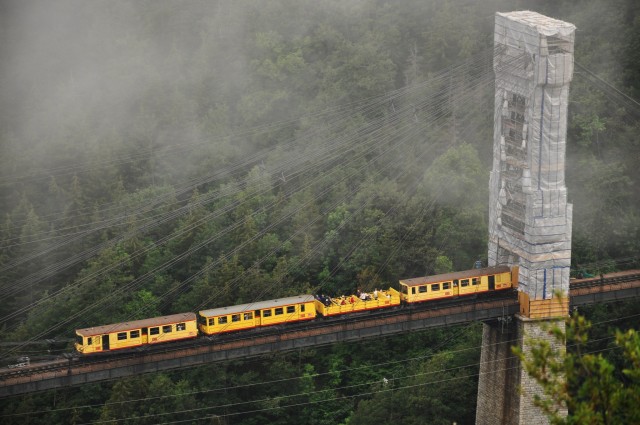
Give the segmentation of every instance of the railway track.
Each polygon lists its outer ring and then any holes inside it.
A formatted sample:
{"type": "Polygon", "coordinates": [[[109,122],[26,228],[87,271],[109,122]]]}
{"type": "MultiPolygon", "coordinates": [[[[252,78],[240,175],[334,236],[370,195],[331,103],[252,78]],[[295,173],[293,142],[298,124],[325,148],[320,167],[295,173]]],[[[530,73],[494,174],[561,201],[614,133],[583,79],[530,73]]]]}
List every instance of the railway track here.
{"type": "Polygon", "coordinates": [[[304,322],[285,325],[279,325],[208,337],[199,337],[195,339],[176,342],[166,345],[152,345],[126,351],[81,357],[74,353],[68,353],[58,359],[42,363],[34,363],[22,368],[0,368],[0,386],[2,381],[13,377],[33,375],[48,372],[64,370],[70,370],[79,366],[88,365],[96,366],[103,365],[116,361],[138,360],[143,356],[147,356],[155,354],[169,354],[196,348],[223,344],[242,343],[254,340],[258,337],[269,337],[298,332],[313,332],[323,328],[338,325],[348,324],[352,326],[373,320],[387,320],[402,316],[415,315],[421,312],[432,312],[433,314],[446,315],[449,310],[463,306],[471,306],[479,302],[492,302],[499,303],[506,301],[517,302],[517,296],[514,290],[505,290],[488,296],[472,297],[462,297],[458,299],[435,301],[413,305],[406,305],[388,309],[372,310],[364,312],[324,318],[320,316],[312,322],[304,322]]]}
{"type": "MultiPolygon", "coordinates": [[[[402,327],[409,323],[427,318],[438,318],[439,322],[446,324],[448,315],[458,315],[465,312],[473,318],[473,311],[493,309],[494,313],[501,308],[506,316],[517,312],[517,295],[515,290],[507,290],[472,298],[468,297],[424,303],[326,318],[320,317],[314,321],[287,325],[280,325],[209,337],[201,337],[168,345],[147,346],[126,352],[118,352],[95,356],[81,357],[74,354],[66,354],[57,359],[32,364],[19,368],[0,368],[0,387],[12,385],[12,383],[35,381],[48,376],[59,377],[81,374],[85,370],[97,371],[120,367],[137,367],[145,363],[192,356],[204,356],[214,352],[261,344],[266,344],[351,330],[365,329],[375,323],[378,326],[393,326],[402,327]]],[[[629,286],[640,286],[640,270],[609,274],[605,276],[570,281],[571,295],[612,291],[629,286]]],[[[333,339],[327,337],[327,344],[335,343],[333,339]]]]}

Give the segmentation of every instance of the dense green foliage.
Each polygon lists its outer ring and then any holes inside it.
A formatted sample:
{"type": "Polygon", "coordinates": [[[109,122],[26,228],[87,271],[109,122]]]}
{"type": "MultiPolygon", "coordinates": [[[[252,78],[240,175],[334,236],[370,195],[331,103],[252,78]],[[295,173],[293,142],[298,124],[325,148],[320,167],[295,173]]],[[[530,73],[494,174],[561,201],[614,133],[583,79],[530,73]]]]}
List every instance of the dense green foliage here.
{"type": "MultiPolygon", "coordinates": [[[[0,164],[0,291],[0,339],[7,341],[69,337],[80,327],[317,291],[334,294],[391,286],[401,278],[472,267],[474,261],[486,256],[488,184],[493,130],[491,68],[476,56],[491,57],[494,12],[530,9],[577,24],[575,61],[625,93],[640,98],[640,7],[632,0],[542,1],[532,4],[502,0],[480,2],[421,0],[218,2],[131,1],[88,2],[70,1],[4,2],[0,7],[0,54],[10,59],[0,61],[0,164]]],[[[473,422],[479,338],[476,326],[282,355],[254,362],[220,365],[22,398],[1,405],[4,414],[93,405],[29,418],[32,423],[74,423],[129,418],[125,423],[154,423],[212,416],[211,423],[426,423],[473,422]],[[166,396],[166,402],[117,404],[125,400],[166,396]],[[374,366],[397,359],[408,359],[392,366],[374,366]],[[172,416],[141,416],[186,411],[172,416]]],[[[567,153],[567,185],[574,208],[573,253],[575,264],[593,271],[611,271],[640,251],[640,168],[639,108],[582,70],[572,82],[567,153]]],[[[8,364],[21,352],[4,350],[3,361],[8,364]]]]}

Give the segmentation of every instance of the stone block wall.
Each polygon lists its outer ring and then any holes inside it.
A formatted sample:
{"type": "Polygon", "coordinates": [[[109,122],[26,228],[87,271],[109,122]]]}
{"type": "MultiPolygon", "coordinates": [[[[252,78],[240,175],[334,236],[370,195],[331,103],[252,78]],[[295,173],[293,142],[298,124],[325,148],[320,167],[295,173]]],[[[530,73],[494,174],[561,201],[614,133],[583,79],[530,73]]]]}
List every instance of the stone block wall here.
{"type": "Polygon", "coordinates": [[[520,366],[520,361],[512,352],[512,347],[517,346],[525,353],[530,352],[529,345],[531,341],[547,340],[554,346],[558,348],[562,347],[549,332],[549,326],[559,326],[564,330],[564,320],[533,320],[518,316],[509,324],[493,322],[483,324],[483,344],[481,352],[480,369],[476,415],[476,425],[548,425],[550,422],[540,409],[534,405],[534,394],[542,395],[542,389],[520,366]]]}

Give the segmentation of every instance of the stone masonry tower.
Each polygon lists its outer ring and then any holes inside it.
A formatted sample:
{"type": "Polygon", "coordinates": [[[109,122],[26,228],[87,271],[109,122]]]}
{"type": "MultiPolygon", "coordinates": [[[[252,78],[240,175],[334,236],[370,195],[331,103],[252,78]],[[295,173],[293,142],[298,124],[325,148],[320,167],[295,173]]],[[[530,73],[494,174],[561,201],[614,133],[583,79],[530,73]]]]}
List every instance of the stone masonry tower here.
{"type": "Polygon", "coordinates": [[[490,177],[489,243],[488,250],[489,265],[519,266],[518,282],[520,313],[515,322],[505,326],[488,323],[484,325],[476,423],[481,424],[547,424],[547,420],[532,404],[533,396],[539,389],[519,367],[519,362],[511,355],[510,346],[518,344],[526,351],[526,339],[549,337],[541,326],[542,322],[560,318],[568,315],[569,272],[571,252],[572,205],[567,203],[567,192],[564,181],[568,93],[573,70],[574,25],[528,11],[496,13],[494,43],[495,99],[493,167],[490,177]],[[553,298],[558,292],[563,296],[560,300],[553,298]]]}

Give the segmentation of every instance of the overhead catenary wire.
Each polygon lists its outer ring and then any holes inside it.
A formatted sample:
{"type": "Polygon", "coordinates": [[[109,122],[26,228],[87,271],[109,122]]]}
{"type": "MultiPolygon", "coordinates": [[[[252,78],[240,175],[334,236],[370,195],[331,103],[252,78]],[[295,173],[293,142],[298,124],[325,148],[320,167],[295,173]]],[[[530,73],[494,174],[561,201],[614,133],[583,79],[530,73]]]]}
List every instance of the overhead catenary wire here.
{"type": "MultiPolygon", "coordinates": [[[[587,71],[591,74],[594,74],[590,72],[591,71],[585,70],[587,71]]],[[[636,103],[638,102],[633,101],[636,103]]],[[[631,99],[632,101],[634,100],[632,99],[631,99]]],[[[615,89],[615,88],[614,87],[614,89],[615,89]]],[[[616,90],[617,90],[617,89],[616,88],[616,90]]],[[[619,92],[619,91],[618,90],[618,92],[619,92]]],[[[5,267],[6,267],[6,266],[5,265],[5,267]]]]}
{"type": "MultiPolygon", "coordinates": [[[[95,306],[91,305],[93,306],[89,306],[79,313],[76,314],[79,315],[83,312],[88,311],[95,306]]],[[[238,250],[252,241],[246,241],[240,248],[236,247],[236,249],[234,252],[238,250]]],[[[259,234],[253,239],[251,240],[255,240],[258,236],[261,236],[261,234],[259,234]]],[[[203,272],[202,271],[202,270],[198,272],[199,273],[203,272]]],[[[185,283],[187,282],[183,282],[183,284],[185,283]]],[[[353,173],[351,174],[356,174],[354,173],[353,173]]],[[[241,224],[240,222],[239,224],[241,224]]]]}
{"type": "MultiPolygon", "coordinates": [[[[56,411],[66,411],[74,409],[83,409],[113,405],[122,405],[131,403],[150,402],[148,401],[167,399],[214,392],[224,392],[253,387],[270,385],[298,380],[308,377],[313,378],[350,372],[378,368],[385,366],[412,362],[429,359],[436,354],[431,353],[420,356],[416,356],[408,358],[388,361],[380,363],[353,367],[332,371],[317,373],[261,382],[253,382],[245,384],[223,387],[219,387],[194,391],[178,394],[167,395],[104,403],[93,405],[77,406],[66,408],[51,409],[35,412],[31,412],[1,415],[0,418],[4,417],[21,416],[35,414],[50,413],[56,411]]],[[[438,345],[432,348],[433,351],[437,350],[453,339],[454,336],[469,328],[469,325],[438,345]]],[[[459,353],[478,349],[482,346],[477,346],[454,350],[451,353],[459,353]]],[[[492,346],[500,343],[492,343],[487,346],[492,346]]],[[[517,340],[506,341],[509,342],[516,342],[517,340]]]]}
{"type": "MultiPolygon", "coordinates": [[[[375,385],[387,386],[390,382],[439,374],[458,371],[473,367],[478,367],[484,364],[489,364],[517,358],[515,355],[505,359],[497,359],[452,367],[447,367],[435,370],[407,375],[387,378],[385,382],[377,380],[367,382],[300,393],[271,397],[267,400],[283,400],[298,397],[306,397],[311,395],[375,385]]],[[[144,417],[163,417],[175,414],[181,414],[209,410],[241,406],[260,402],[265,400],[249,400],[244,401],[187,409],[176,412],[171,412],[147,415],[144,417]]],[[[459,376],[453,376],[434,381],[429,381],[411,385],[395,386],[391,390],[399,390],[460,379],[482,375],[482,371],[474,374],[459,376]]],[[[126,401],[128,402],[147,402],[153,400],[187,396],[207,392],[211,392],[207,391],[199,391],[164,397],[157,397],[126,401]]],[[[340,373],[345,371],[336,371],[297,377],[292,379],[314,378],[318,376],[340,373]]],[[[373,394],[379,391],[341,396],[336,399],[359,397],[373,394]]],[[[602,349],[586,351],[587,354],[599,353],[621,348],[622,347],[611,347],[602,349]]],[[[517,366],[506,367],[484,373],[497,373],[509,370],[515,370],[517,366]]],[[[235,416],[247,413],[255,413],[256,410],[223,414],[217,416],[235,416]]],[[[218,388],[212,391],[220,392],[245,387],[235,387],[218,388]]],[[[92,423],[110,423],[124,419],[122,418],[98,421],[92,423]]],[[[82,408],[97,407],[95,406],[82,406],[62,409],[67,410],[82,408]]],[[[291,380],[291,379],[272,381],[264,384],[270,384],[291,380]]],[[[422,358],[413,358],[400,361],[404,362],[420,360],[422,358]]],[[[295,403],[294,405],[279,406],[276,408],[284,408],[301,405],[295,403]]],[[[614,337],[606,337],[592,342],[609,340],[614,337]]],[[[8,416],[22,416],[28,415],[32,413],[23,413],[8,416]]],[[[125,402],[114,402],[113,405],[120,405],[125,402]]],[[[372,365],[365,368],[378,367],[381,365],[372,365]]],[[[314,401],[301,403],[304,404],[314,404],[314,401]]],[[[456,352],[468,350],[466,349],[453,351],[456,352]]],[[[481,347],[472,347],[476,350],[481,347]]],[[[47,411],[37,413],[49,413],[47,411]]],[[[321,401],[330,401],[326,399],[321,401]]]]}
{"type": "MultiPolygon", "coordinates": [[[[252,154],[252,156],[254,156],[253,160],[257,159],[261,157],[264,157],[264,153],[260,154],[262,155],[258,155],[252,154]]],[[[389,98],[393,99],[393,95],[391,96],[385,96],[384,99],[385,100],[389,98]]],[[[284,143],[285,145],[288,143],[284,143]]],[[[366,112],[366,109],[362,109],[365,110],[366,112]]],[[[401,92],[400,94],[402,94],[401,92]]],[[[272,148],[271,150],[273,150],[272,148]]],[[[249,162],[251,162],[250,160],[249,162]]]]}
{"type": "MultiPolygon", "coordinates": [[[[516,366],[495,369],[495,371],[482,373],[482,372],[433,380],[414,384],[385,388],[382,382],[382,389],[373,390],[356,394],[339,396],[318,400],[314,400],[289,404],[282,406],[267,407],[237,412],[217,414],[213,416],[211,414],[195,419],[185,419],[168,422],[160,422],[159,424],[165,425],[204,420],[209,420],[213,417],[219,417],[223,418],[283,409],[317,404],[340,400],[353,399],[365,396],[371,396],[380,393],[396,392],[397,391],[423,387],[462,379],[478,377],[492,373],[498,373],[516,369],[516,366]]],[[[182,414],[217,408],[226,408],[243,402],[220,406],[196,408],[179,411],[182,414]]],[[[616,348],[609,348],[589,352],[590,354],[614,350],[616,348]]],[[[311,395],[320,391],[300,394],[297,396],[311,395]]],[[[162,414],[156,414],[156,416],[168,416],[177,412],[162,414]]],[[[381,385],[380,381],[372,381],[371,385],[376,384],[381,385]]],[[[396,380],[398,378],[391,377],[388,381],[396,380]]],[[[92,422],[95,423],[104,423],[102,422],[92,422]]]]}
{"type": "MultiPolygon", "coordinates": [[[[224,392],[264,385],[271,385],[284,382],[288,382],[305,378],[313,378],[337,374],[341,374],[354,371],[370,369],[378,369],[384,366],[427,360],[438,353],[429,353],[424,355],[392,360],[369,365],[364,365],[332,371],[317,373],[261,382],[253,382],[245,384],[231,386],[211,388],[176,394],[125,400],[119,401],[96,404],[43,410],[39,411],[8,414],[0,415],[0,418],[33,415],[73,410],[76,409],[86,409],[106,406],[127,404],[134,403],[144,403],[156,400],[160,400],[208,393],[213,392],[224,392]]],[[[447,351],[452,354],[458,354],[468,351],[478,350],[499,345],[519,342],[518,338],[498,342],[486,343],[477,346],[467,347],[447,351]]],[[[639,317],[640,313],[598,321],[591,323],[592,327],[634,318],[639,317]]],[[[615,336],[608,336],[597,339],[589,340],[589,344],[611,340],[615,336]]],[[[432,351],[436,351],[443,346],[447,342],[453,340],[455,334],[452,335],[436,347],[432,347],[432,351]]],[[[471,328],[470,324],[459,328],[459,333],[471,328]]],[[[443,372],[448,369],[444,368],[439,370],[433,371],[433,373],[443,372]]],[[[478,367],[483,363],[477,362],[478,367]]],[[[570,348],[576,344],[567,346],[570,348]]],[[[400,377],[401,380],[407,377],[400,377]]]]}
{"type": "Polygon", "coordinates": [[[616,102],[624,105],[628,107],[640,118],[640,102],[634,99],[617,88],[612,84],[608,82],[578,62],[574,60],[575,66],[588,75],[591,82],[603,91],[608,91],[615,95],[616,102]]]}
{"type": "MultiPolygon", "coordinates": [[[[386,382],[402,379],[412,378],[456,370],[498,362],[503,362],[509,359],[499,359],[465,365],[452,368],[443,368],[438,370],[399,377],[388,378],[386,382]]],[[[350,386],[345,386],[337,388],[330,388],[325,390],[281,396],[284,398],[290,398],[298,396],[305,396],[317,393],[353,388],[354,387],[367,385],[367,383],[350,386]]],[[[201,409],[189,410],[190,411],[200,411],[206,409],[224,408],[251,403],[251,402],[241,402],[222,405],[210,406],[201,409]]],[[[485,344],[472,348],[456,350],[453,353],[486,347],[520,341],[517,339],[497,343],[485,344]]],[[[640,314],[625,316],[620,318],[610,319],[598,322],[592,323],[592,325],[598,325],[615,321],[636,317],[640,314]]],[[[608,351],[622,347],[610,347],[605,349],[589,350],[585,354],[590,354],[608,351]]],[[[594,343],[612,340],[616,336],[607,336],[601,338],[589,341],[589,343],[594,343]]],[[[507,370],[511,370],[518,367],[514,366],[504,369],[498,369],[487,373],[498,373],[507,370]]],[[[416,387],[416,385],[409,385],[410,386],[394,387],[395,391],[403,389],[416,387]]],[[[444,379],[441,382],[464,378],[464,377],[452,377],[444,379]]],[[[372,395],[368,393],[353,395],[339,398],[348,398],[365,395],[372,395]]],[[[232,413],[231,416],[247,413],[254,413],[255,411],[243,412],[232,413]]],[[[417,385],[425,385],[435,383],[430,381],[418,384],[417,385]]],[[[368,384],[380,384],[380,381],[370,381],[368,384]]],[[[571,348],[578,345],[574,343],[566,347],[571,348]]],[[[482,372],[468,376],[480,376],[482,372]]],[[[161,416],[167,416],[176,412],[170,412],[161,416]]],[[[280,409],[292,406],[279,406],[280,409]]],[[[253,400],[252,402],[258,402],[261,400],[253,400]]],[[[511,359],[516,359],[516,356],[512,356],[511,359]]],[[[179,413],[187,413],[186,410],[179,413]]],[[[307,404],[314,404],[312,402],[307,404]]]]}
{"type": "MultiPolygon", "coordinates": [[[[383,96],[378,96],[384,100],[382,101],[384,101],[390,98],[392,99],[393,97],[393,93],[391,96],[387,94],[383,96]]],[[[398,95],[402,95],[401,88],[401,90],[396,91],[400,94],[398,95]]],[[[437,76],[432,79],[432,80],[436,80],[437,78],[437,76]]],[[[478,57],[482,58],[482,55],[478,55],[478,57]]],[[[367,109],[363,108],[361,110],[365,111],[367,109]]],[[[294,121],[296,120],[290,120],[289,123],[294,121]]],[[[351,112],[353,112],[352,110],[351,112]]],[[[240,134],[242,134],[241,132],[240,134]]]]}
{"type": "MultiPolygon", "coordinates": [[[[27,257],[22,257],[25,258],[27,257]]],[[[139,227],[138,229],[140,229],[139,227]]],[[[33,258],[35,258],[34,256],[33,258]]],[[[151,220],[150,219],[150,221],[151,221],[151,220]]]]}
{"type": "MultiPolygon", "coordinates": [[[[346,256],[341,259],[340,263],[335,266],[324,281],[319,283],[313,291],[319,292],[323,286],[339,269],[343,261],[344,261],[360,246],[364,243],[366,243],[366,239],[370,238],[373,235],[366,235],[352,248],[348,250],[346,256]]],[[[227,283],[232,285],[237,282],[241,281],[243,277],[251,272],[250,270],[246,270],[243,274],[238,276],[231,281],[227,283]]],[[[208,303],[216,298],[219,295],[215,293],[197,307],[198,309],[207,305],[208,303]]],[[[258,301],[269,288],[265,288],[262,292],[254,297],[254,301],[258,301]]],[[[313,253],[318,251],[318,247],[316,246],[306,255],[309,256],[313,253]]],[[[392,210],[396,210],[398,206],[396,206],[382,215],[384,217],[389,214],[392,210]]],[[[357,213],[358,210],[362,210],[366,205],[362,205],[353,213],[357,213]]],[[[272,253],[267,254],[262,258],[266,258],[277,250],[277,247],[272,253]]],[[[322,241],[317,245],[324,245],[327,241],[322,241]]],[[[297,265],[289,265],[289,270],[297,265]]],[[[415,158],[419,161],[419,157],[415,158]]],[[[345,224],[341,222],[341,226],[345,224]]],[[[275,282],[272,285],[279,283],[275,282]]],[[[257,262],[260,263],[262,259],[257,262]]],[[[330,211],[332,208],[328,208],[330,211]]]]}

